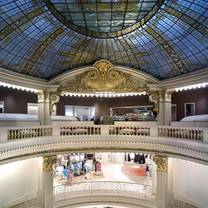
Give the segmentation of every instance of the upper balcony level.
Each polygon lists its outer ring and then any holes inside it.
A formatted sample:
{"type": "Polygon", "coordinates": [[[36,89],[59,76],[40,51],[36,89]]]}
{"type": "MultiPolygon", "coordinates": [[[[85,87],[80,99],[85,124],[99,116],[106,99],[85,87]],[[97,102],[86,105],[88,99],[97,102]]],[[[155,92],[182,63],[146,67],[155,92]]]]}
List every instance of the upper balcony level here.
{"type": "Polygon", "coordinates": [[[8,160],[16,160],[21,157],[21,158],[69,151],[118,151],[141,151],[153,154],[158,154],[168,156],[172,156],[197,161],[201,163],[208,163],[208,128],[192,127],[158,126],[155,122],[115,122],[114,125],[95,125],[94,122],[70,121],[72,122],[68,122],[45,126],[3,127],[0,128],[0,159],[2,163],[8,160]]]}

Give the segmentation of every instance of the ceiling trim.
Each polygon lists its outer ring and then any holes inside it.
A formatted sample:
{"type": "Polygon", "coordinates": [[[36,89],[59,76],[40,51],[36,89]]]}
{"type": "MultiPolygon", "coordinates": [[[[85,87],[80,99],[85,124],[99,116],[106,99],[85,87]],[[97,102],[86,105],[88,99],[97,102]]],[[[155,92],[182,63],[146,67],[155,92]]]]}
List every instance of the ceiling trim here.
{"type": "MultiPolygon", "coordinates": [[[[19,74],[21,73],[11,71],[0,67],[0,81],[11,84],[15,84],[20,86],[34,88],[40,90],[55,90],[59,87],[59,83],[63,82],[72,77],[85,72],[91,69],[92,69],[93,66],[85,66],[87,67],[77,68],[72,70],[68,72],[66,72],[48,81],[49,80],[34,77],[27,75],[19,74]]],[[[182,75],[176,77],[161,81],[151,76],[146,73],[141,71],[137,71],[128,67],[118,66],[113,66],[113,68],[116,67],[116,69],[129,74],[136,77],[153,83],[151,88],[154,89],[152,88],[165,89],[170,90],[176,88],[199,83],[208,82],[208,68],[201,69],[201,70],[182,75]]]]}
{"type": "Polygon", "coordinates": [[[192,72],[178,76],[174,78],[170,78],[165,80],[160,81],[160,87],[164,89],[170,89],[187,86],[190,85],[197,84],[205,82],[208,82],[208,67],[203,69],[202,69],[198,71],[192,72]]]}

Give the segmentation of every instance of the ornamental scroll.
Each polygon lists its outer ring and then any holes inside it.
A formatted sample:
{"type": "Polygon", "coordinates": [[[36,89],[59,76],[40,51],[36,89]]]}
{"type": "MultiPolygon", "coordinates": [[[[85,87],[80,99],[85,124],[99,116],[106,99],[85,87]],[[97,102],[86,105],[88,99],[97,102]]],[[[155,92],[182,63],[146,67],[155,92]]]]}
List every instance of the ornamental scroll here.
{"type": "Polygon", "coordinates": [[[72,79],[63,85],[61,90],[62,90],[66,92],[80,92],[84,93],[95,92],[130,92],[142,92],[147,90],[147,87],[145,82],[127,73],[121,71],[117,69],[109,61],[105,60],[100,60],[95,63],[88,71],[81,74],[77,75],[72,79]]]}
{"type": "Polygon", "coordinates": [[[153,160],[157,166],[157,171],[160,172],[167,172],[168,170],[168,158],[166,157],[159,156],[155,156],[154,155],[153,160]]]}

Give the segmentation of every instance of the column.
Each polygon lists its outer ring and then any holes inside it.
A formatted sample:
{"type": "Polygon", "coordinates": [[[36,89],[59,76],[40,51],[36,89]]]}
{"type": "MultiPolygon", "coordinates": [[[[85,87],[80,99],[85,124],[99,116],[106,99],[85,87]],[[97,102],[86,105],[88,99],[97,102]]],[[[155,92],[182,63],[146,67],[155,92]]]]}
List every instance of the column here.
{"type": "Polygon", "coordinates": [[[47,156],[43,158],[43,208],[52,208],[54,207],[53,190],[53,165],[56,161],[56,156],[47,156]]]}
{"type": "Polygon", "coordinates": [[[50,102],[49,98],[50,96],[48,92],[40,92],[42,93],[38,93],[38,102],[39,116],[40,124],[43,125],[51,125],[50,107],[50,102]]]}
{"type": "Polygon", "coordinates": [[[171,96],[172,92],[162,91],[160,91],[159,94],[159,107],[158,124],[161,125],[170,125],[171,121],[171,96]]]}
{"type": "Polygon", "coordinates": [[[157,190],[156,194],[157,198],[157,208],[167,208],[168,184],[168,159],[169,158],[160,156],[157,156],[153,157],[153,159],[154,163],[155,161],[157,172],[156,171],[157,177],[157,190]]]}

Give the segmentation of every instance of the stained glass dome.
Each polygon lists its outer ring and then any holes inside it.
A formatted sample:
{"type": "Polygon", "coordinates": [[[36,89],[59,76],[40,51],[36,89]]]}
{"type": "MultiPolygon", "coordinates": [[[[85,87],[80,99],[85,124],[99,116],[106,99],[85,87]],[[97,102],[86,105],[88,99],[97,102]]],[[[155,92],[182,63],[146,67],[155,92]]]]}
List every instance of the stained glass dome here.
{"type": "Polygon", "coordinates": [[[162,4],[163,0],[45,0],[49,8],[54,15],[66,25],[78,32],[87,35],[98,37],[110,37],[119,36],[125,34],[134,30],[138,28],[148,21],[156,12],[162,4]]]}

